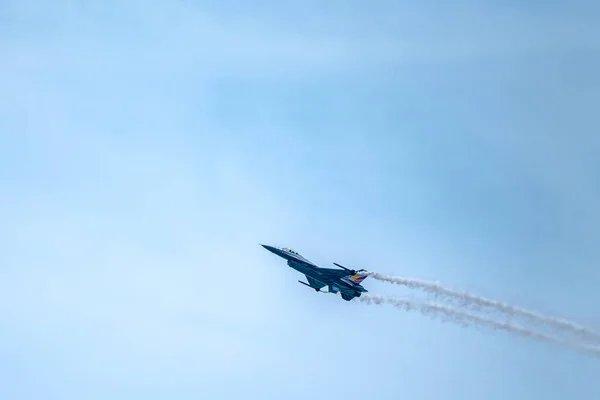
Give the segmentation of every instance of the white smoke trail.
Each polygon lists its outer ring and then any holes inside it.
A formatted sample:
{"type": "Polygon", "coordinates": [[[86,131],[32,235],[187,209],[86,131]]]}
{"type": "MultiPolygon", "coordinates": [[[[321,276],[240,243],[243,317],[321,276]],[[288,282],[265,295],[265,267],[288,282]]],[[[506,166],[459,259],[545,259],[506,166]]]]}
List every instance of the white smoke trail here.
{"type": "Polygon", "coordinates": [[[600,343],[600,333],[589,328],[568,320],[543,314],[506,303],[490,299],[462,291],[455,290],[444,286],[435,282],[431,282],[417,279],[392,276],[388,276],[374,272],[368,274],[373,278],[378,280],[405,286],[414,289],[420,289],[439,297],[454,298],[462,301],[464,305],[470,303],[479,306],[488,307],[516,316],[522,316],[527,318],[533,322],[542,323],[553,329],[558,329],[576,334],[582,338],[596,343],[600,343]]]}
{"type": "Polygon", "coordinates": [[[422,314],[432,317],[436,317],[441,314],[446,320],[460,324],[464,326],[471,324],[478,326],[486,326],[495,330],[501,330],[522,336],[531,338],[553,344],[558,344],[576,349],[583,353],[593,355],[600,358],[600,347],[595,347],[569,342],[538,332],[505,322],[496,321],[496,320],[476,315],[469,312],[456,310],[445,306],[436,304],[419,302],[410,299],[389,297],[376,295],[363,295],[357,300],[369,304],[373,303],[378,304],[386,303],[407,311],[418,311],[422,314]]]}

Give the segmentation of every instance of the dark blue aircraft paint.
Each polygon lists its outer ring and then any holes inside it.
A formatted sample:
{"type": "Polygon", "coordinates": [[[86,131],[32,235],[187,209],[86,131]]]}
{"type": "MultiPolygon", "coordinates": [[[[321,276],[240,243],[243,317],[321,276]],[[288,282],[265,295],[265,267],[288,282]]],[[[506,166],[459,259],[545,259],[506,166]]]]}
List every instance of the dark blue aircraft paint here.
{"type": "Polygon", "coordinates": [[[369,275],[362,270],[356,271],[337,264],[341,269],[322,268],[311,262],[302,256],[297,252],[289,248],[280,248],[268,245],[260,245],[267,250],[287,260],[287,265],[305,275],[309,283],[299,282],[318,291],[327,285],[329,293],[336,293],[340,292],[343,299],[349,301],[367,291],[360,283],[369,275]]]}

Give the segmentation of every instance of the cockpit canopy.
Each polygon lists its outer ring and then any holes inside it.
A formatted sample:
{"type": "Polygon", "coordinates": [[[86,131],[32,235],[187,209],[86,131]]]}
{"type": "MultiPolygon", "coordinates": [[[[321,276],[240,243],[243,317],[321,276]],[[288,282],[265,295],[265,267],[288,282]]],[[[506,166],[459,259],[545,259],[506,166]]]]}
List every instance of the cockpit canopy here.
{"type": "Polygon", "coordinates": [[[290,253],[298,255],[299,253],[289,248],[282,248],[282,250],[283,250],[290,253]]]}

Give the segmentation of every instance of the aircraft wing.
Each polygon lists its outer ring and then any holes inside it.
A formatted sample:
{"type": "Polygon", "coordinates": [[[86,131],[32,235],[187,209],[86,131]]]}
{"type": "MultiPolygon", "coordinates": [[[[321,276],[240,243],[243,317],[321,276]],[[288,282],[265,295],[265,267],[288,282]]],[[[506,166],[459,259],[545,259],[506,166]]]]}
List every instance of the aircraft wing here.
{"type": "Polygon", "coordinates": [[[305,275],[309,284],[311,287],[316,289],[319,290],[325,286],[326,286],[326,284],[315,279],[307,275],[305,275]]]}
{"type": "Polygon", "coordinates": [[[349,273],[348,271],[340,269],[324,268],[319,267],[316,271],[316,273],[322,276],[323,276],[331,278],[340,278],[348,275],[349,273]]]}

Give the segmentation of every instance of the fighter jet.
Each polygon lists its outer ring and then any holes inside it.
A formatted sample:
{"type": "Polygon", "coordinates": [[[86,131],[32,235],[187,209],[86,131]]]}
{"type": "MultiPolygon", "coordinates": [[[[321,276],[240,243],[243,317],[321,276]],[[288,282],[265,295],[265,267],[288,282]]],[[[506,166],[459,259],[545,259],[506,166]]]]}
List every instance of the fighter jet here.
{"type": "Polygon", "coordinates": [[[287,265],[305,275],[308,283],[299,280],[299,282],[314,289],[318,292],[336,294],[340,291],[342,299],[349,301],[356,297],[360,297],[363,292],[369,292],[360,284],[368,275],[364,269],[356,270],[350,269],[336,263],[333,264],[343,269],[334,269],[320,267],[306,259],[297,252],[289,248],[281,248],[260,244],[267,250],[287,260],[287,265]],[[324,286],[328,286],[328,292],[320,291],[324,286]]]}

